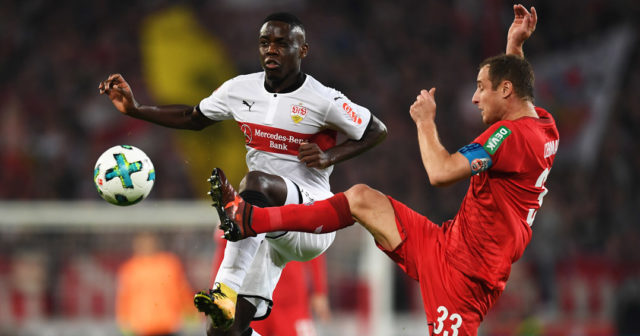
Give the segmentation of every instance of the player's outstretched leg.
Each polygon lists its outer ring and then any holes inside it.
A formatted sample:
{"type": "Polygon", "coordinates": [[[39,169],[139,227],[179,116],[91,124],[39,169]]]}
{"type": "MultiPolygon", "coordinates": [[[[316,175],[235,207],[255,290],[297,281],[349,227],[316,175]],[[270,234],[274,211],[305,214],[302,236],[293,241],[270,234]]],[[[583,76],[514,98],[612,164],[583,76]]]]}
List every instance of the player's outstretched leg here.
{"type": "Polygon", "coordinates": [[[211,320],[213,328],[227,330],[234,324],[237,299],[237,293],[223,283],[216,282],[213,289],[205,290],[201,291],[194,296],[194,304],[198,310],[208,316],[211,320]]]}
{"type": "Polygon", "coordinates": [[[224,238],[230,241],[235,241],[249,237],[256,236],[256,232],[251,228],[250,223],[253,206],[245,202],[228,181],[223,171],[219,168],[214,168],[211,176],[208,181],[210,182],[210,189],[209,193],[213,202],[213,206],[217,209],[220,220],[219,228],[224,232],[224,238]]]}

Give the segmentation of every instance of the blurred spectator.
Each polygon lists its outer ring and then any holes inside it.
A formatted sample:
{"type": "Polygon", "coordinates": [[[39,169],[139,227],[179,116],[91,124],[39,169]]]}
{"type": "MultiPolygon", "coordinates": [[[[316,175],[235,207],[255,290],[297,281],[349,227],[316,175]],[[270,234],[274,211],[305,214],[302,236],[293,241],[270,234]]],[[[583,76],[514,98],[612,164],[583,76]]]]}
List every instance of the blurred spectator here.
{"type": "Polygon", "coordinates": [[[637,334],[640,329],[640,319],[638,318],[640,315],[640,278],[634,276],[625,281],[619,289],[618,293],[619,301],[617,308],[617,321],[618,333],[621,335],[630,335],[637,334]]]}
{"type": "Polygon", "coordinates": [[[99,261],[95,253],[78,253],[62,264],[60,272],[61,273],[56,292],[56,296],[60,301],[60,307],[64,316],[72,318],[99,318],[113,311],[113,295],[115,292],[115,272],[104,267],[99,261]]]}
{"type": "Polygon", "coordinates": [[[0,293],[0,295],[3,299],[0,305],[4,306],[9,316],[9,321],[15,321],[19,325],[31,322],[45,319],[50,313],[51,309],[51,298],[47,292],[47,283],[48,279],[46,270],[47,256],[41,251],[21,251],[16,254],[13,259],[11,272],[5,293],[0,293]]]}
{"type": "Polygon", "coordinates": [[[133,240],[133,256],[121,266],[118,272],[116,306],[116,319],[124,335],[141,336],[163,336],[176,335],[186,314],[194,315],[196,311],[192,304],[193,292],[187,280],[181,263],[177,256],[169,252],[161,251],[158,239],[154,234],[147,232],[137,234],[133,240]]]}

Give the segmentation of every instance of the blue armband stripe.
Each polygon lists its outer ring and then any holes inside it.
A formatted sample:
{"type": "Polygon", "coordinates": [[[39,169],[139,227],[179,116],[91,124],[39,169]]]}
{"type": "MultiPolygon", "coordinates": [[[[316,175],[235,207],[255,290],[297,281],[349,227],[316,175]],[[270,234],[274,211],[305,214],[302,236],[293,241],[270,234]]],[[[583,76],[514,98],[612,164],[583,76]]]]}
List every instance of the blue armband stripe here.
{"type": "Polygon", "coordinates": [[[492,163],[492,159],[483,146],[477,143],[471,143],[457,150],[469,161],[471,169],[471,174],[474,175],[487,170],[491,167],[492,163]]]}

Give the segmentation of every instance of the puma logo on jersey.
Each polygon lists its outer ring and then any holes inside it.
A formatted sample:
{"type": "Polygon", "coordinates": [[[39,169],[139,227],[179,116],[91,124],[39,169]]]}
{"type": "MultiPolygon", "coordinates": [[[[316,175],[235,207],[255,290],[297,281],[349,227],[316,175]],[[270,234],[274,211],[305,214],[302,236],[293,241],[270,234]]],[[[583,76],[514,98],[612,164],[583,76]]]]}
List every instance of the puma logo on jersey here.
{"type": "Polygon", "coordinates": [[[332,98],[335,100],[333,101],[336,101],[340,99],[344,99],[343,98],[342,96],[340,96],[332,98]]]}
{"type": "Polygon", "coordinates": [[[253,101],[250,105],[246,100],[243,100],[242,103],[247,106],[249,111],[251,111],[252,106],[256,103],[254,102],[253,101]]]}

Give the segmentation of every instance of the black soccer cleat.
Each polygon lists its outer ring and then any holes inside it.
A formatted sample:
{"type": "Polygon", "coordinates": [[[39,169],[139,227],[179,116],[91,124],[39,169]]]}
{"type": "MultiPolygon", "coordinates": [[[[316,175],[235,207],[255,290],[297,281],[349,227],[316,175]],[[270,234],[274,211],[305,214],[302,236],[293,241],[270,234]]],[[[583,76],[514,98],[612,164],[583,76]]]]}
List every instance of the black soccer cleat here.
{"type": "Polygon", "coordinates": [[[210,184],[210,189],[209,194],[211,197],[213,204],[217,211],[220,219],[219,229],[223,231],[225,240],[236,241],[249,237],[256,236],[256,232],[252,229],[250,225],[253,206],[245,202],[228,181],[223,171],[219,168],[214,168],[211,176],[208,180],[210,184]]]}
{"type": "Polygon", "coordinates": [[[194,297],[194,304],[196,308],[210,318],[213,328],[227,330],[233,325],[235,318],[235,311],[237,300],[237,293],[223,283],[216,282],[213,289],[205,290],[196,293],[194,297]]]}

